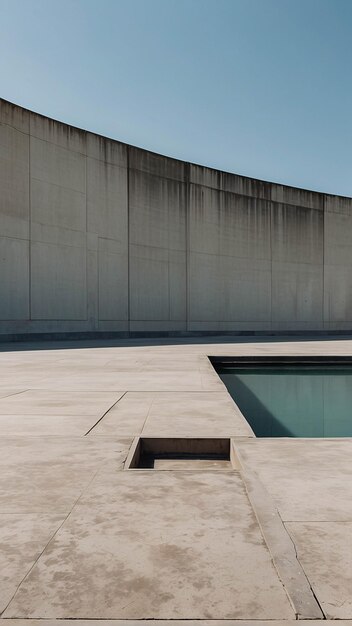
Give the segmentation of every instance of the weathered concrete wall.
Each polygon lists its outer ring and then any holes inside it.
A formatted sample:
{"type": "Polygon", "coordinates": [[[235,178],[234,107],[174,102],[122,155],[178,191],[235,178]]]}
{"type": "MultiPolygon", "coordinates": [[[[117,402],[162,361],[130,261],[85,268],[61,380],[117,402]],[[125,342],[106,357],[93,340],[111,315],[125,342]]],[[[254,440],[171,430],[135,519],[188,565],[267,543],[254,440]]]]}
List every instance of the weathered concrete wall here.
{"type": "Polygon", "coordinates": [[[151,153],[62,124],[0,100],[0,334],[108,331],[131,332],[352,330],[352,199],[301,190],[216,171],[151,153]]]}

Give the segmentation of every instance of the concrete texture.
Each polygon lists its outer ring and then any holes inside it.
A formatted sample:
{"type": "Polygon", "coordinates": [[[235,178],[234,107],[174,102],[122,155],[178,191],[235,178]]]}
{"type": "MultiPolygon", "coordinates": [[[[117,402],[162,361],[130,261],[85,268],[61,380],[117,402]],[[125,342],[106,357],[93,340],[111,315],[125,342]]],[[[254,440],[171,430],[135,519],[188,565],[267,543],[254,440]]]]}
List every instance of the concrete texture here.
{"type": "Polygon", "coordinates": [[[320,599],[322,608],[327,618],[341,619],[350,618],[352,611],[352,598],[351,594],[352,582],[352,523],[330,522],[314,522],[294,523],[285,524],[297,548],[297,554],[308,576],[315,594],[320,599]]]}
{"type": "MultiPolygon", "coordinates": [[[[272,626],[272,621],[268,620],[223,620],[219,619],[213,620],[202,619],[201,624],[205,626],[272,626]]],[[[93,619],[88,622],[93,626],[141,626],[141,620],[127,620],[123,619],[105,620],[93,619]]],[[[24,619],[18,619],[4,620],[0,619],[0,626],[9,626],[10,623],[14,626],[28,626],[28,621],[24,619]]],[[[199,620],[188,620],[176,619],[172,621],[173,626],[199,626],[199,620]]],[[[57,621],[49,619],[40,620],[34,619],[30,623],[34,626],[57,626],[57,621]]],[[[66,626],[87,626],[87,620],[63,620],[62,623],[66,626]]],[[[275,620],[275,626],[297,626],[297,621],[291,620],[275,620]]],[[[300,624],[307,626],[317,626],[322,623],[317,620],[300,620],[300,624]]],[[[170,626],[170,620],[158,620],[158,626],[170,626]]],[[[330,626],[337,626],[333,620],[325,620],[323,625],[330,626]]],[[[349,620],[339,620],[339,626],[350,626],[349,620]]]]}
{"type": "Polygon", "coordinates": [[[255,446],[251,446],[249,442],[239,442],[238,447],[247,468],[255,470],[259,478],[273,499],[282,519],[286,521],[352,521],[352,509],[350,505],[352,498],[352,469],[351,465],[352,441],[349,437],[345,439],[277,439],[255,440],[255,446]]]}
{"type": "Polygon", "coordinates": [[[253,436],[253,433],[235,404],[231,400],[227,393],[214,391],[201,393],[164,393],[156,394],[143,428],[142,434],[149,437],[156,436],[164,437],[169,436],[196,436],[201,432],[203,437],[242,436],[253,436]]]}
{"type": "Polygon", "coordinates": [[[314,626],[323,618],[352,620],[350,539],[352,519],[350,467],[351,439],[320,440],[256,439],[209,362],[208,356],[265,355],[351,355],[352,340],[300,341],[220,341],[210,340],[140,340],[3,345],[0,351],[0,602],[1,626],[25,626],[28,617],[35,626],[52,626],[54,618],[81,626],[86,623],[136,626],[147,619],[172,620],[180,626],[199,620],[210,626],[245,625],[292,624],[296,617],[314,626]],[[153,470],[124,470],[124,462],[137,435],[160,437],[231,437],[240,461],[239,469],[223,469],[207,464],[191,470],[175,465],[153,470]]]}
{"type": "Polygon", "coordinates": [[[245,493],[241,479],[233,472],[147,472],[118,472],[107,481],[98,474],[63,527],[59,531],[21,586],[3,617],[54,618],[112,618],[116,616],[129,619],[216,618],[293,618],[294,613],[276,573],[245,493]]]}
{"type": "Polygon", "coordinates": [[[84,489],[91,481],[102,464],[110,460],[114,461],[112,468],[122,463],[128,453],[129,441],[101,442],[97,445],[94,441],[82,438],[73,438],[69,440],[64,436],[46,437],[41,434],[40,438],[24,436],[10,437],[3,434],[0,441],[1,452],[0,459],[0,513],[13,514],[41,513],[52,514],[68,514],[84,489]]]}
{"type": "Polygon", "coordinates": [[[1,548],[0,557],[1,584],[0,595],[0,612],[2,613],[20,585],[25,574],[40,556],[43,550],[64,520],[65,516],[41,514],[31,514],[21,515],[0,513],[0,544],[1,548]]]}
{"type": "Polygon", "coordinates": [[[127,392],[122,400],[117,403],[91,433],[91,436],[119,434],[119,436],[132,435],[142,435],[150,437],[187,436],[197,435],[201,432],[203,437],[242,436],[253,436],[253,432],[226,391],[216,392],[169,392],[127,392]],[[219,423],[219,413],[222,417],[219,423]]]}
{"type": "Polygon", "coordinates": [[[352,330],[351,264],[352,246],[349,235],[352,225],[352,199],[313,192],[229,174],[155,154],[66,125],[0,99],[0,337],[47,333],[111,332],[120,333],[148,333],[326,331],[352,330]]]}
{"type": "Polygon", "coordinates": [[[285,588],[290,598],[296,614],[300,620],[306,617],[323,619],[324,615],[315,597],[308,579],[302,566],[298,559],[295,545],[288,533],[276,507],[268,492],[255,473],[246,467],[239,449],[239,440],[232,440],[238,466],[241,470],[241,475],[251,504],[254,510],[264,538],[269,547],[273,559],[281,578],[284,582],[285,588]]]}

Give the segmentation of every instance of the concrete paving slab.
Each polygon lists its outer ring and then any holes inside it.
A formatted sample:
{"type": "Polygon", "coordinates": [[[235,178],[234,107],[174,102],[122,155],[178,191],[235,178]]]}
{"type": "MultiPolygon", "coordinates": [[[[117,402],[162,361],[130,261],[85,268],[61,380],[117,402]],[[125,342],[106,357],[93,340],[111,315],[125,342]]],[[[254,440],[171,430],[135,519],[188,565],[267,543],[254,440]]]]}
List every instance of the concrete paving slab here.
{"type": "Polygon", "coordinates": [[[12,396],[12,392],[18,393],[19,389],[19,385],[21,388],[21,392],[32,388],[36,386],[36,385],[47,372],[43,372],[42,375],[34,374],[33,375],[27,374],[26,376],[24,370],[20,374],[7,370],[4,376],[0,367],[0,372],[1,380],[0,389],[10,390],[12,396]]]}
{"type": "Polygon", "coordinates": [[[133,437],[141,434],[144,425],[154,399],[156,393],[150,392],[127,392],[108,412],[89,434],[89,437],[103,436],[116,437],[132,436],[133,437]]]}
{"type": "Polygon", "coordinates": [[[4,611],[21,582],[39,557],[46,545],[64,520],[66,516],[36,514],[20,515],[9,515],[0,513],[0,614],[4,611]]]}
{"type": "Polygon", "coordinates": [[[202,383],[202,389],[210,391],[222,391],[224,388],[224,384],[213,369],[211,370],[207,367],[205,368],[200,368],[200,372],[202,383]]]}
{"type": "Polygon", "coordinates": [[[253,446],[250,441],[238,441],[238,446],[244,463],[247,468],[255,471],[274,501],[283,520],[288,521],[352,521],[352,467],[351,463],[352,447],[352,439],[255,439],[253,446]]]}
{"type": "Polygon", "coordinates": [[[86,415],[57,415],[47,414],[43,415],[21,414],[4,415],[0,414],[0,437],[9,436],[62,436],[66,437],[71,436],[84,436],[98,421],[100,416],[86,415]]]}
{"type": "Polygon", "coordinates": [[[46,513],[67,514],[72,508],[75,502],[100,468],[111,459],[121,462],[126,456],[129,446],[129,441],[100,442],[98,446],[86,437],[69,438],[61,437],[2,437],[0,441],[0,512],[5,513],[46,513]]]}
{"type": "Polygon", "coordinates": [[[180,436],[200,436],[209,437],[254,436],[250,427],[230,397],[226,390],[218,392],[190,392],[156,393],[143,428],[143,436],[161,436],[165,437],[180,436]]]}
{"type": "Polygon", "coordinates": [[[66,391],[73,390],[88,391],[92,389],[99,391],[164,391],[203,390],[201,372],[192,370],[186,371],[173,371],[171,368],[169,371],[141,372],[110,372],[106,370],[91,371],[85,375],[79,375],[68,372],[64,375],[43,378],[38,383],[38,389],[42,390],[47,389],[59,388],[66,391]]]}
{"type": "Polygon", "coordinates": [[[92,415],[100,417],[116,402],[122,397],[123,392],[118,393],[114,392],[106,393],[91,391],[84,392],[78,391],[74,391],[68,392],[55,388],[55,390],[46,391],[30,390],[20,394],[13,395],[0,399],[0,414],[22,414],[45,415],[92,415]]]}
{"type": "Polygon", "coordinates": [[[163,351],[147,350],[142,351],[134,351],[134,358],[125,354],[114,352],[114,358],[110,358],[106,365],[107,369],[111,371],[153,371],[151,372],[170,370],[178,371],[191,370],[196,372],[204,362],[204,355],[194,354],[183,354],[179,356],[173,352],[172,357],[172,361],[170,361],[170,355],[163,351]]]}
{"type": "Polygon", "coordinates": [[[328,619],[352,619],[352,522],[310,522],[298,523],[285,523],[287,528],[295,544],[298,556],[308,576],[315,594],[325,614],[328,619]]]}
{"type": "Polygon", "coordinates": [[[20,388],[24,390],[32,388],[44,377],[45,377],[50,370],[54,371],[56,357],[49,353],[42,354],[40,350],[41,355],[30,352],[25,354],[17,352],[8,352],[0,352],[0,388],[4,389],[8,388],[16,392],[20,388]],[[19,354],[22,354],[23,358],[19,358],[19,354]]]}
{"type": "MultiPolygon", "coordinates": [[[[297,626],[297,621],[280,619],[274,622],[270,620],[223,620],[219,619],[213,620],[182,620],[176,619],[171,621],[171,626],[297,626]]],[[[120,620],[116,619],[112,620],[103,620],[96,619],[92,620],[60,620],[60,626],[140,626],[153,622],[151,620],[120,620]]],[[[336,622],[333,620],[299,620],[300,626],[336,626],[336,622]]],[[[0,619],[0,626],[29,626],[28,620],[22,619],[0,619]]],[[[38,620],[34,619],[30,622],[30,626],[57,626],[57,621],[49,619],[38,620]]],[[[170,620],[157,620],[157,626],[170,626],[170,620]]],[[[339,626],[350,626],[351,622],[347,620],[339,620],[339,626]]]]}
{"type": "MultiPolygon", "coordinates": [[[[170,499],[175,489],[174,485],[157,492],[146,484],[135,493],[130,489],[115,488],[116,477],[142,472],[123,472],[121,465],[133,437],[141,432],[145,419],[152,425],[155,418],[165,430],[169,427],[155,399],[162,395],[180,396],[177,411],[170,402],[170,433],[184,434],[190,427],[198,437],[209,427],[212,411],[199,410],[200,419],[188,420],[184,410],[184,395],[205,393],[216,396],[227,393],[211,368],[206,355],[351,355],[352,341],[343,339],[292,341],[221,338],[64,342],[0,346],[0,353],[0,402],[9,400],[1,395],[29,389],[33,392],[81,392],[82,404],[76,403],[68,436],[59,436],[53,422],[70,421],[70,414],[43,406],[38,409],[16,408],[15,412],[2,412],[3,420],[29,420],[42,436],[30,437],[26,429],[16,436],[4,435],[5,421],[0,424],[0,511],[30,518],[32,514],[66,516],[79,501],[66,522],[73,521],[53,557],[62,559],[61,570],[46,560],[39,577],[40,589],[32,601],[45,608],[69,609],[72,591],[65,600],[65,575],[80,582],[72,606],[84,604],[88,591],[104,599],[104,590],[98,589],[92,572],[97,564],[96,577],[109,581],[108,593],[121,582],[117,603],[108,607],[112,616],[123,607],[121,596],[133,597],[128,591],[144,569],[142,589],[137,601],[124,609],[125,613],[139,609],[144,596],[152,595],[146,604],[148,612],[156,598],[146,590],[150,581],[156,581],[155,593],[172,593],[166,583],[177,580],[178,572],[168,565],[151,565],[153,549],[165,540],[187,550],[196,545],[195,566],[190,558],[191,570],[176,588],[176,600],[164,598],[160,613],[174,605],[193,608],[192,601],[196,598],[198,611],[210,611],[211,593],[206,594],[207,585],[215,587],[215,601],[220,597],[220,584],[225,589],[226,603],[218,610],[216,603],[211,608],[212,626],[229,604],[237,599],[230,585],[245,571],[238,594],[242,602],[249,598],[255,602],[250,624],[258,626],[266,615],[267,606],[257,604],[257,577],[264,569],[261,564],[252,581],[246,560],[247,548],[231,566],[227,556],[219,568],[219,582],[214,582],[225,545],[217,556],[206,548],[199,555],[197,540],[192,535],[199,523],[204,534],[212,516],[218,525],[218,514],[206,505],[205,512],[190,502],[171,509],[170,499]],[[86,394],[96,392],[106,398],[108,394],[119,395],[132,388],[85,438],[73,434],[81,418],[95,420],[95,410],[84,411],[86,394]],[[55,577],[54,586],[46,603],[39,597],[55,577]],[[109,575],[121,561],[125,569],[111,582],[109,575]],[[79,554],[81,569],[70,561],[69,553],[79,554]],[[197,578],[204,584],[203,590],[192,592],[197,578]],[[95,515],[103,517],[105,525],[100,535],[100,517],[95,529],[95,515]],[[174,540],[171,536],[174,523],[180,531],[174,540]],[[86,496],[79,497],[95,476],[86,496]],[[119,387],[117,380],[124,380],[127,386],[119,387]],[[156,535],[158,527],[160,517],[162,534],[156,535]],[[185,591],[184,579],[191,582],[185,591]],[[183,537],[189,525],[191,533],[183,537]],[[145,525],[148,534],[141,536],[145,525]],[[152,529],[148,519],[155,521],[152,529]],[[43,435],[50,430],[53,436],[43,435]],[[144,542],[150,538],[149,548],[144,542]]],[[[351,521],[351,440],[245,440],[237,434],[246,467],[262,481],[284,520],[308,523],[351,521]]],[[[344,598],[344,571],[337,573],[340,547],[336,547],[326,527],[323,547],[334,566],[321,568],[326,577],[321,584],[317,574],[316,587],[326,601],[350,607],[344,598]],[[340,596],[334,587],[335,583],[343,592],[340,596]]],[[[315,574],[310,555],[312,541],[305,530],[302,550],[308,565],[301,559],[311,584],[315,574]]],[[[227,428],[230,419],[227,410],[218,412],[217,434],[227,428]]],[[[216,541],[227,541],[230,523],[218,529],[216,541]]],[[[244,525],[240,523],[234,546],[242,545],[237,535],[244,537],[244,525]]],[[[265,572],[258,586],[263,595],[267,582],[265,572]]],[[[280,624],[294,619],[285,613],[275,621],[280,624]]],[[[182,471],[154,472],[163,476],[181,475],[182,471]]],[[[348,583],[350,566],[341,560],[348,583]]],[[[268,591],[266,596],[269,610],[275,602],[268,591]]],[[[84,626],[92,625],[94,615],[89,615],[84,626]]],[[[190,500],[197,500],[196,489],[190,491],[190,500]]],[[[214,488],[208,486],[207,497],[214,496],[214,488]]],[[[249,549],[250,564],[256,547],[249,549]]],[[[347,554],[349,537],[347,529],[345,545],[347,554]]],[[[14,571],[13,578],[16,588],[18,583],[14,571]]],[[[6,626],[14,620],[6,619],[6,626]]],[[[127,625],[125,620],[115,623],[127,625]]]]}
{"type": "Polygon", "coordinates": [[[142,433],[147,436],[192,436],[200,434],[205,437],[212,436],[253,436],[252,430],[226,391],[217,392],[128,392],[104,417],[91,432],[90,436],[104,435],[119,436],[134,436],[142,433]]]}
{"type": "Polygon", "coordinates": [[[239,476],[234,472],[126,472],[115,473],[108,482],[105,475],[96,478],[22,584],[4,614],[6,618],[91,618],[148,619],[294,619],[294,613],[273,565],[239,476]]]}
{"type": "Polygon", "coordinates": [[[280,578],[284,585],[295,611],[296,618],[300,620],[309,619],[323,619],[324,615],[313,593],[306,575],[298,559],[294,544],[268,492],[255,473],[245,467],[235,439],[233,439],[232,444],[237,461],[249,500],[255,513],[264,538],[272,557],[280,578]]]}

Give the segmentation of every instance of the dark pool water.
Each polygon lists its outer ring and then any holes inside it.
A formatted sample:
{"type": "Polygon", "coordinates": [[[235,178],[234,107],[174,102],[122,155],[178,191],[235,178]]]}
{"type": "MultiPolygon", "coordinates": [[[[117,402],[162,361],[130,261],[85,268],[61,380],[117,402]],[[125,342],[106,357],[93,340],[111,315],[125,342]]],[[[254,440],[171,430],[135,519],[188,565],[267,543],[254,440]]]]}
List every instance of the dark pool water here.
{"type": "Polygon", "coordinates": [[[333,366],[312,368],[295,366],[284,368],[276,367],[240,368],[234,367],[218,367],[217,371],[235,401],[258,437],[352,437],[352,368],[333,366]]]}

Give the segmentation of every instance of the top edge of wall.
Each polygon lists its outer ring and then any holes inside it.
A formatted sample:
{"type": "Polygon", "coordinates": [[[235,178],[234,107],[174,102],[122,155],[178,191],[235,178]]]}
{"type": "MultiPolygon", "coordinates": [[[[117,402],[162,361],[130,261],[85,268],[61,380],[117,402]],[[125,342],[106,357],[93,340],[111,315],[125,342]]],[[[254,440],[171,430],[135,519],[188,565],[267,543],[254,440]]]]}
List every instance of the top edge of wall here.
{"type": "Polygon", "coordinates": [[[216,191],[233,193],[279,203],[321,210],[336,210],[335,198],[340,205],[348,204],[349,210],[352,197],[295,187],[276,182],[266,181],[181,160],[128,144],[112,138],[67,124],[0,98],[0,122],[43,141],[48,141],[66,149],[80,153],[86,156],[122,167],[128,167],[152,175],[210,188],[216,191]]]}

